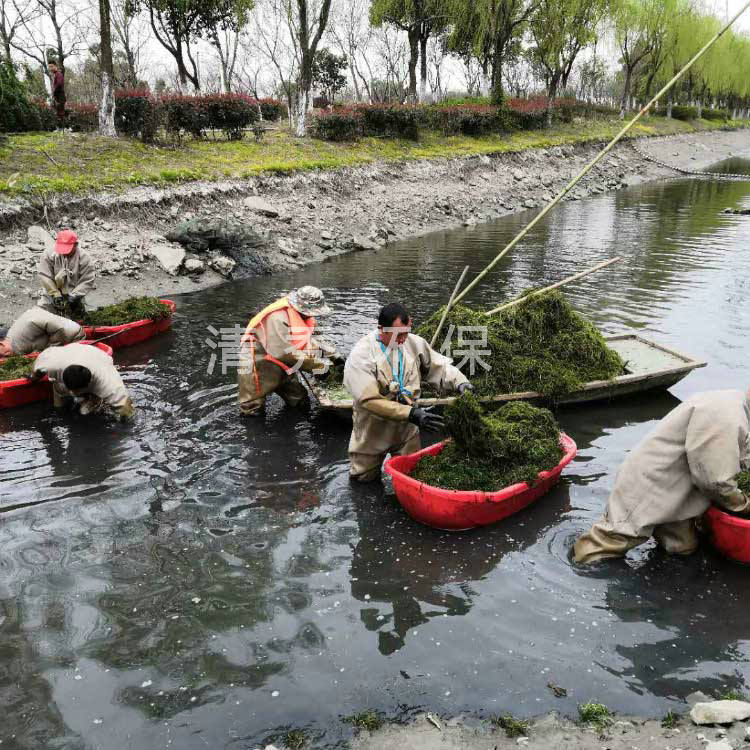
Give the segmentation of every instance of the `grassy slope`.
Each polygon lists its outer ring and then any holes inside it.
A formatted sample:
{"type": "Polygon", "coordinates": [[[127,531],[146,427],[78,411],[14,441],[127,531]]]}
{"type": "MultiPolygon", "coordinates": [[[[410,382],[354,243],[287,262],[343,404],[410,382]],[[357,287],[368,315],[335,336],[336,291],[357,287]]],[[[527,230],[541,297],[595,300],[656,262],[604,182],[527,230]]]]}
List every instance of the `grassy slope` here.
{"type": "MultiPolygon", "coordinates": [[[[40,197],[45,194],[121,188],[141,184],[161,185],[199,179],[246,178],[264,172],[282,173],[299,170],[350,166],[381,160],[399,160],[450,157],[504,152],[611,138],[623,124],[618,119],[558,125],[549,131],[528,131],[499,136],[472,137],[425,134],[419,142],[391,139],[367,138],[355,143],[330,143],[309,138],[298,139],[282,129],[268,133],[263,142],[189,141],[183,146],[148,146],[129,139],[112,140],[89,134],[45,133],[10,136],[0,148],[0,194],[40,197]]],[[[664,135],[714,129],[719,124],[701,120],[692,124],[651,116],[634,127],[633,135],[664,135]]],[[[746,122],[735,122],[732,127],[748,126],[746,122]]]]}

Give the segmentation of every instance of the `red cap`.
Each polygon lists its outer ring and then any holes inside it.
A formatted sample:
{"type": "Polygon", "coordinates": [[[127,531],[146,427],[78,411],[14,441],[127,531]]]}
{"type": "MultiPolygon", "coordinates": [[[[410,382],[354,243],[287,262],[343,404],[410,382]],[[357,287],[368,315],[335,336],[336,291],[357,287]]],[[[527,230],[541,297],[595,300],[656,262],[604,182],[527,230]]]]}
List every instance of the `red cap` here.
{"type": "Polygon", "coordinates": [[[55,253],[62,255],[67,255],[71,253],[78,242],[77,234],[70,230],[62,230],[57,235],[55,247],[55,253]]]}

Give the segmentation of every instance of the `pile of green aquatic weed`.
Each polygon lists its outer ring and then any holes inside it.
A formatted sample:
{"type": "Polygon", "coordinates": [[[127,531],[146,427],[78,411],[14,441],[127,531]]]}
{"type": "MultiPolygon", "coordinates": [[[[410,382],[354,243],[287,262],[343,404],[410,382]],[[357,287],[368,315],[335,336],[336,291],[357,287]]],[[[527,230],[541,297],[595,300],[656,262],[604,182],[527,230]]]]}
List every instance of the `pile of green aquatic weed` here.
{"type": "Polygon", "coordinates": [[[445,409],[446,429],[453,439],[439,455],[423,457],[411,475],[417,480],[432,486],[448,489],[492,492],[520,482],[533,483],[540,472],[556,467],[563,453],[559,440],[560,429],[551,412],[520,401],[506,404],[491,415],[484,415],[477,399],[471,393],[466,393],[445,409]]]}
{"type": "Polygon", "coordinates": [[[30,376],[33,368],[33,361],[26,357],[21,355],[11,355],[0,362],[0,381],[5,381],[26,378],[30,376]]]}
{"type": "Polygon", "coordinates": [[[735,478],[739,489],[746,494],[750,494],[750,471],[740,471],[735,478]]]}
{"type": "Polygon", "coordinates": [[[335,402],[349,400],[352,396],[343,384],[344,366],[344,362],[338,362],[331,365],[326,372],[316,377],[319,384],[325,388],[326,394],[330,400],[335,402]]]}
{"type": "Polygon", "coordinates": [[[154,297],[139,297],[128,299],[122,302],[98,308],[87,312],[83,321],[86,325],[97,326],[114,326],[146,319],[155,321],[171,316],[170,307],[154,297]]]}
{"type": "MultiPolygon", "coordinates": [[[[454,359],[458,364],[466,356],[458,353],[469,348],[461,345],[458,339],[460,327],[487,327],[487,346],[476,346],[475,350],[489,350],[480,358],[490,369],[484,369],[478,360],[474,360],[475,374],[470,376],[471,361],[466,361],[461,368],[474,385],[478,394],[486,396],[527,391],[539,392],[552,402],[579,388],[588,381],[613,378],[624,373],[625,363],[616,352],[608,348],[602,334],[574,309],[560,292],[554,291],[532,298],[513,307],[489,317],[483,313],[462,305],[455,306],[447,316],[436,347],[442,351],[447,338],[454,359]]],[[[430,341],[444,309],[440,308],[415,333],[430,341]]],[[[480,339],[480,333],[464,331],[463,340],[480,339]]]]}

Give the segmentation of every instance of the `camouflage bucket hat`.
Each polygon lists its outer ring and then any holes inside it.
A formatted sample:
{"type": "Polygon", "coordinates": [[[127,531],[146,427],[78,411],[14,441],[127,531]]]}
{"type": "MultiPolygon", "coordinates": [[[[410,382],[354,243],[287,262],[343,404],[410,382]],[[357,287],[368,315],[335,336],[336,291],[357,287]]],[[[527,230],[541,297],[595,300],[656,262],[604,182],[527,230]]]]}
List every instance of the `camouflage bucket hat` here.
{"type": "Polygon", "coordinates": [[[323,293],[319,288],[312,286],[305,286],[293,291],[288,295],[288,299],[291,305],[300,313],[307,316],[323,316],[331,313],[331,309],[326,303],[323,293]]]}

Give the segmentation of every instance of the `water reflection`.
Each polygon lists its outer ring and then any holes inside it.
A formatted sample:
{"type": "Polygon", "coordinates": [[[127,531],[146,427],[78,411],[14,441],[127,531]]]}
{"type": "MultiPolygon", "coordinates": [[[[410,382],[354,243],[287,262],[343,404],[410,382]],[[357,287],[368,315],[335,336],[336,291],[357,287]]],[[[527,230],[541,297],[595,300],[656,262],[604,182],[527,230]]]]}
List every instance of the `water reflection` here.
{"type": "Polygon", "coordinates": [[[134,425],[59,417],[43,405],[0,413],[0,510],[35,502],[39,505],[0,514],[0,701],[8,708],[0,732],[4,746],[110,748],[113,737],[146,747],[256,747],[289,725],[310,727],[329,746],[346,737],[339,716],[372,707],[394,715],[404,706],[421,706],[450,716],[464,710],[537,714],[553,707],[575,715],[577,702],[600,698],[622,712],[664,713],[691,686],[743,679],[748,672],[743,609],[744,573],[711,556],[673,562],[643,548],[618,567],[593,576],[569,565],[571,541],[602,512],[617,467],[640,438],[683,397],[706,387],[746,387],[745,349],[749,332],[746,218],[721,212],[750,203],[749,183],[679,180],[564,204],[491,274],[472,299],[485,307],[533,285],[557,280],[619,253],[624,262],[568,291],[573,303],[609,333],[631,327],[711,362],[667,393],[560,412],[561,425],[578,442],[579,454],[556,490],[501,525],[463,534],[433,532],[411,521],[395,502],[390,485],[355,489],[348,481],[346,455],[349,427],[317,412],[312,419],[272,402],[264,421],[238,419],[233,372],[208,371],[207,326],[231,327],[294,286],[309,282],[322,287],[333,304],[330,335],[344,352],[372,326],[381,303],[402,298],[419,320],[442,304],[466,262],[477,272],[529,218],[529,214],[332,260],[291,275],[242,281],[181,299],[173,333],[117,354],[140,409],[134,425]],[[555,699],[545,685],[551,681],[569,688],[569,698],[555,699]]]}

